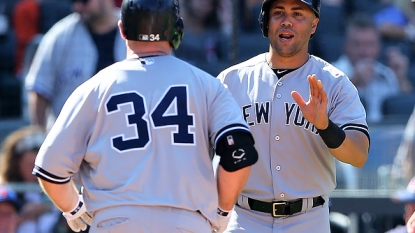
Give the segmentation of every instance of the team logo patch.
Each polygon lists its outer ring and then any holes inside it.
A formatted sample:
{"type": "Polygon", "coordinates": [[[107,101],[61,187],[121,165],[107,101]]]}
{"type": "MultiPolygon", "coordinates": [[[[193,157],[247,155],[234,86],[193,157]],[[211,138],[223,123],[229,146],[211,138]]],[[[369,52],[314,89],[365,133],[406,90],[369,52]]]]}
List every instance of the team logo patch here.
{"type": "Polygon", "coordinates": [[[232,153],[232,157],[235,159],[239,159],[239,160],[243,158],[245,154],[245,151],[242,149],[238,149],[236,150],[232,153]]]}
{"type": "Polygon", "coordinates": [[[150,40],[149,39],[149,36],[148,35],[140,34],[139,36],[139,40],[146,41],[150,40]]]}

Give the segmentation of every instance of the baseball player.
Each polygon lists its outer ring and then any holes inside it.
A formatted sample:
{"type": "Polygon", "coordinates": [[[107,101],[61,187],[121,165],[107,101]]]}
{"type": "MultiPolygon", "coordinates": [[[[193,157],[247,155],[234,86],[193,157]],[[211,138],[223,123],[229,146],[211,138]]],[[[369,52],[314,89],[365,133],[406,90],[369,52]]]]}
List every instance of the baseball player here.
{"type": "Polygon", "coordinates": [[[364,110],[356,89],[345,74],[320,58],[308,54],[308,42],[316,31],[320,13],[320,0],[264,0],[262,6],[259,21],[264,37],[268,37],[270,42],[269,51],[222,71],[218,77],[229,89],[237,101],[254,137],[259,156],[258,162],[253,166],[245,187],[239,197],[226,232],[284,232],[297,233],[314,232],[325,233],[330,232],[328,201],[328,195],[336,187],[335,166],[335,159],[359,167],[363,166],[367,160],[369,144],[369,135],[364,110]]]}
{"type": "Polygon", "coordinates": [[[85,230],[90,224],[90,232],[203,232],[223,232],[231,215],[230,211],[247,179],[251,166],[256,162],[258,157],[248,125],[241,116],[238,106],[230,93],[220,81],[203,71],[171,55],[171,51],[179,46],[184,32],[182,19],[179,15],[179,4],[177,0],[123,0],[121,9],[120,34],[126,40],[127,58],[104,69],[76,89],[70,96],[40,149],[36,159],[33,174],[37,176],[44,191],[63,213],[73,231],[85,230]],[[211,159],[212,146],[221,157],[216,182],[211,159]],[[79,195],[70,177],[75,173],[80,175],[80,180],[83,190],[79,195]]]}
{"type": "Polygon", "coordinates": [[[29,71],[25,79],[25,86],[28,91],[29,111],[31,124],[39,125],[48,130],[61,110],[65,102],[74,89],[94,75],[98,71],[114,62],[124,60],[126,52],[125,42],[118,33],[117,23],[119,19],[119,10],[115,5],[114,0],[72,0],[72,6],[75,12],[60,20],[43,36],[30,67],[29,71]]]}

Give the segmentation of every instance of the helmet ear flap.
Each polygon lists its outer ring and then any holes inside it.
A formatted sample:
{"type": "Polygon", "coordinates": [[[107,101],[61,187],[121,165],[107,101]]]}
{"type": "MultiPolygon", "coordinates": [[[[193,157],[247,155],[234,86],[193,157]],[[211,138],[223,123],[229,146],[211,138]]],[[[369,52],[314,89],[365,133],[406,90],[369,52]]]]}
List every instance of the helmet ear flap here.
{"type": "Polygon", "coordinates": [[[181,41],[184,35],[184,25],[183,20],[180,16],[175,23],[174,28],[175,26],[175,30],[176,29],[173,36],[171,40],[172,47],[175,49],[177,49],[178,48],[181,41]]]}
{"type": "Polygon", "coordinates": [[[268,28],[269,12],[272,2],[276,1],[274,0],[264,0],[262,4],[262,5],[258,20],[259,20],[260,28],[262,31],[264,37],[268,37],[268,28]]]}
{"type": "Polygon", "coordinates": [[[258,21],[259,19],[260,28],[262,32],[264,37],[268,37],[268,26],[267,17],[268,19],[267,15],[269,14],[265,13],[267,12],[261,11],[259,15],[258,21]]]}

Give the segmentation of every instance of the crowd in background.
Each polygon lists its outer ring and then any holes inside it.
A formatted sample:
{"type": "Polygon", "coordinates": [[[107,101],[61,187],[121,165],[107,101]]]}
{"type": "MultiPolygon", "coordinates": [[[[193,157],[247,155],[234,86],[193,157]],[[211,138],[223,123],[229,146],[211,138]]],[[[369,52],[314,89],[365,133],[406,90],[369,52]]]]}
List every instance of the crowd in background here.
{"type": "MultiPolygon", "coordinates": [[[[347,74],[357,88],[367,111],[368,125],[390,124],[395,122],[406,123],[415,106],[415,4],[409,0],[322,0],[320,23],[316,33],[310,42],[310,53],[325,59],[347,74]]],[[[59,21],[72,13],[74,4],[85,4],[89,1],[63,0],[0,0],[0,125],[4,119],[19,118],[27,121],[27,126],[20,128],[1,139],[3,143],[0,158],[0,185],[12,182],[36,182],[35,177],[31,175],[34,157],[47,131],[46,127],[39,127],[30,120],[29,111],[30,103],[25,85],[25,81],[38,47],[46,33],[59,21]]],[[[258,23],[258,15],[260,11],[262,0],[180,0],[185,29],[185,35],[179,48],[174,51],[174,55],[216,76],[222,70],[231,65],[268,50],[268,40],[263,38],[258,23]]],[[[65,228],[66,221],[59,230],[60,213],[49,204],[39,192],[18,194],[20,219],[16,232],[70,232],[65,228]]],[[[393,172],[412,170],[407,174],[394,176],[407,177],[400,182],[400,188],[408,183],[410,178],[415,175],[407,161],[414,161],[412,147],[407,148],[414,143],[407,138],[402,144],[406,149],[400,147],[400,154],[405,153],[406,160],[402,159],[403,155],[394,162],[401,166],[393,172]]],[[[355,171],[348,172],[350,167],[339,164],[339,170],[346,172],[348,179],[339,180],[339,188],[359,188],[359,178],[353,175],[355,171]]],[[[405,132],[412,140],[415,129],[409,128],[405,132]]],[[[119,7],[122,1],[114,0],[115,6],[119,7]]]]}

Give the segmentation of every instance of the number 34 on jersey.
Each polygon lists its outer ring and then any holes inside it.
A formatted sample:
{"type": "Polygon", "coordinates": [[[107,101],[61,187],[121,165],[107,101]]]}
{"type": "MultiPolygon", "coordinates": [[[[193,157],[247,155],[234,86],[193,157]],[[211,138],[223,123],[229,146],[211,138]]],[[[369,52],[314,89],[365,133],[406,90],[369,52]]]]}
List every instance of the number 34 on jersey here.
{"type": "Polygon", "coordinates": [[[172,144],[176,144],[187,145],[195,143],[194,134],[190,132],[189,127],[194,126],[194,118],[193,114],[189,114],[188,107],[188,103],[187,86],[171,86],[163,96],[149,115],[149,120],[147,120],[147,108],[145,100],[145,97],[136,92],[131,92],[119,93],[111,96],[106,104],[106,108],[107,114],[115,114],[120,113],[119,108],[122,105],[131,104],[133,111],[125,117],[127,125],[135,125],[138,134],[138,138],[125,139],[125,135],[119,135],[112,138],[112,147],[120,152],[124,152],[136,149],[144,149],[151,140],[150,138],[149,121],[151,121],[153,128],[160,128],[172,126],[176,129],[172,134],[172,144]],[[172,106],[175,106],[174,114],[165,114],[172,106]]]}

